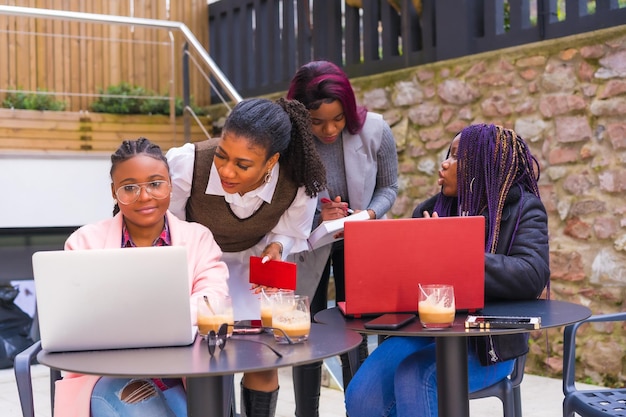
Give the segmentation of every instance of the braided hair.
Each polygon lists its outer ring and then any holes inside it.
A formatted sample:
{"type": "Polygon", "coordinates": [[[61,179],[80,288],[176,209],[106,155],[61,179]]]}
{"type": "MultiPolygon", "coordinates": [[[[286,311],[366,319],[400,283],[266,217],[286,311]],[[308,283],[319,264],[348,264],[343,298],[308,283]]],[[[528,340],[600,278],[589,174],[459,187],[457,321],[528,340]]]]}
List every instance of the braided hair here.
{"type": "MultiPolygon", "coordinates": [[[[115,152],[110,156],[111,163],[110,175],[112,179],[115,170],[119,164],[133,158],[138,155],[145,155],[161,161],[165,164],[169,173],[169,165],[160,147],[143,136],[135,140],[124,140],[115,152]]],[[[116,215],[119,211],[119,207],[117,203],[114,204],[113,215],[116,215]]]]}
{"type": "Polygon", "coordinates": [[[435,205],[435,211],[441,216],[450,216],[454,209],[462,215],[480,215],[487,210],[489,222],[488,238],[486,244],[486,252],[495,253],[497,247],[503,208],[511,187],[515,185],[540,198],[538,184],[540,172],[538,161],[531,153],[525,141],[512,130],[492,124],[475,124],[467,127],[461,131],[457,157],[457,183],[458,197],[445,197],[441,192],[435,205]]]}
{"type": "Polygon", "coordinates": [[[265,99],[256,98],[243,100],[236,105],[226,120],[221,134],[229,133],[246,138],[253,144],[266,150],[266,160],[278,152],[280,156],[279,162],[287,171],[290,177],[299,187],[304,185],[307,196],[313,197],[326,187],[326,174],[324,166],[318,154],[314,144],[314,138],[310,126],[310,115],[307,109],[299,102],[280,98],[275,102],[265,99]]]}

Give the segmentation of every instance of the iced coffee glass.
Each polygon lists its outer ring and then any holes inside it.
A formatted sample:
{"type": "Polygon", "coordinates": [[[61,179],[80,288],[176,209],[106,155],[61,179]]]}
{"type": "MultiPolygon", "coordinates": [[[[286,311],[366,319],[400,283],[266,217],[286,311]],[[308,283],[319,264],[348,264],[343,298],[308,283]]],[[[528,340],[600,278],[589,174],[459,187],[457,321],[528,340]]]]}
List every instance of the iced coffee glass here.
{"type": "Polygon", "coordinates": [[[296,295],[283,295],[285,296],[275,298],[272,307],[272,327],[276,329],[280,329],[280,331],[274,330],[274,334],[275,340],[279,343],[296,343],[306,341],[309,335],[311,326],[310,319],[310,313],[308,296],[296,295]]]}
{"type": "Polygon", "coordinates": [[[419,285],[418,306],[419,319],[423,327],[431,329],[444,328],[451,327],[454,321],[455,315],[455,303],[453,286],[449,285],[419,285]]]}
{"type": "Polygon", "coordinates": [[[232,333],[234,322],[234,317],[231,296],[210,296],[208,297],[199,297],[197,303],[197,316],[198,332],[202,337],[206,337],[211,330],[217,332],[221,324],[225,323],[229,325],[228,330],[229,337],[232,333]]]}
{"type": "Polygon", "coordinates": [[[286,296],[293,296],[295,291],[291,290],[281,289],[276,291],[268,291],[262,290],[260,298],[260,306],[262,326],[267,327],[272,327],[272,307],[275,300],[280,300],[286,296]]]}

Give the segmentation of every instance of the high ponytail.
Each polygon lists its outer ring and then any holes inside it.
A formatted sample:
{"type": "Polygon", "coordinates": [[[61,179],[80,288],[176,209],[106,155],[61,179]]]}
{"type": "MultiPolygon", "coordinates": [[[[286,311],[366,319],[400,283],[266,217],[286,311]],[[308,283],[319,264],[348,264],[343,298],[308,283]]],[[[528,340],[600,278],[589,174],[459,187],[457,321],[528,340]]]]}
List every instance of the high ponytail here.
{"type": "Polygon", "coordinates": [[[292,178],[300,186],[304,186],[306,190],[306,194],[311,197],[315,196],[326,187],[326,174],[324,166],[314,144],[314,137],[311,131],[310,118],[310,113],[300,102],[281,98],[276,101],[289,116],[292,125],[290,142],[286,150],[283,154],[292,178]]]}
{"type": "Polygon", "coordinates": [[[308,196],[313,197],[326,187],[326,175],[324,166],[314,145],[314,137],[311,132],[310,117],[309,111],[299,102],[287,100],[281,98],[275,102],[265,99],[245,99],[236,105],[226,120],[221,134],[227,133],[247,138],[250,142],[266,150],[266,159],[279,152],[281,166],[285,168],[291,178],[299,187],[304,186],[308,196]]]}

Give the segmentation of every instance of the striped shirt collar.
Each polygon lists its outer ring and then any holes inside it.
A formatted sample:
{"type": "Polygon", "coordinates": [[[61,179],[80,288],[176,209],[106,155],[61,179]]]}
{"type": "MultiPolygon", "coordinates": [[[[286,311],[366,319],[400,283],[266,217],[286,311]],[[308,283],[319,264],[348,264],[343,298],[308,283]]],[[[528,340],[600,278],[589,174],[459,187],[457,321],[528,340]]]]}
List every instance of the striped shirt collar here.
{"type": "MultiPolygon", "coordinates": [[[[156,238],[152,244],[152,246],[171,246],[171,237],[168,224],[167,217],[164,217],[164,226],[162,231],[160,235],[156,238]]],[[[122,241],[121,248],[130,247],[136,247],[135,243],[133,242],[124,220],[123,224],[122,235],[122,241]]]]}

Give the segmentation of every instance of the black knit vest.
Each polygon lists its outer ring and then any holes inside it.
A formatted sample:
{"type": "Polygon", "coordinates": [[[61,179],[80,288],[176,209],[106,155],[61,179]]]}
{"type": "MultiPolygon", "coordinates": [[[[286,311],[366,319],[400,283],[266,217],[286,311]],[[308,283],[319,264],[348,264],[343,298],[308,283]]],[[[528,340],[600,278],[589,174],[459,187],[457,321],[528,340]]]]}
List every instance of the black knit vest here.
{"type": "Polygon", "coordinates": [[[216,241],[223,252],[238,252],[248,249],[258,243],[265,235],[271,231],[278,222],[283,213],[289,208],[296,196],[298,187],[288,176],[282,166],[280,167],[278,182],[271,203],[263,202],[257,211],[247,218],[241,219],[234,214],[223,196],[209,195],[205,194],[216,146],[214,139],[195,143],[195,159],[191,193],[186,205],[186,217],[188,221],[198,222],[209,228],[213,234],[216,241]]]}

